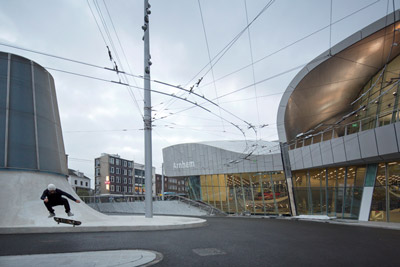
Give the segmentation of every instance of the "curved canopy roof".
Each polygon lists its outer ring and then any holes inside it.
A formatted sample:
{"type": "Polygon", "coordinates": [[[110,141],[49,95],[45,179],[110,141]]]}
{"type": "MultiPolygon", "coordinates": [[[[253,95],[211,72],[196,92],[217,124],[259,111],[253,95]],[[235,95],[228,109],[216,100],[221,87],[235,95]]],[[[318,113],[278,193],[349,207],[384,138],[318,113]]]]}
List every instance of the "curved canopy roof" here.
{"type": "Polygon", "coordinates": [[[400,32],[394,29],[400,28],[400,10],[397,11],[375,22],[344,40],[316,58],[300,71],[285,91],[280,103],[277,120],[279,139],[283,142],[291,142],[298,134],[306,132],[321,123],[331,123],[338,120],[352,110],[351,103],[356,99],[362,88],[371,77],[383,68],[385,64],[400,54],[400,32]]]}

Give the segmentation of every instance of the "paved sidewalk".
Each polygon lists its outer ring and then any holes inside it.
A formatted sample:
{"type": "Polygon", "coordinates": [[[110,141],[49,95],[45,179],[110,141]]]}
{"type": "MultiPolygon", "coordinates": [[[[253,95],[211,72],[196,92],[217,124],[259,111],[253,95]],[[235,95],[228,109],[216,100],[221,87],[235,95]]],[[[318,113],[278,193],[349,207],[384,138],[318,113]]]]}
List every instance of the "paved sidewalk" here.
{"type": "MultiPolygon", "coordinates": [[[[353,226],[366,227],[367,227],[396,230],[400,230],[400,223],[387,222],[369,221],[363,221],[344,219],[339,219],[326,216],[312,215],[300,215],[302,216],[284,217],[275,217],[275,218],[279,219],[288,220],[293,220],[310,221],[324,223],[337,224],[353,226]]],[[[265,218],[273,218],[273,217],[269,216],[265,218]]]]}
{"type": "Polygon", "coordinates": [[[120,267],[149,266],[157,263],[161,261],[163,257],[162,254],[154,251],[142,250],[115,250],[111,251],[80,252],[70,253],[39,254],[33,255],[11,256],[0,256],[0,266],[9,267],[34,266],[51,267],[58,266],[63,267],[67,266],[82,267],[92,266],[101,267],[119,266],[120,267]]]}

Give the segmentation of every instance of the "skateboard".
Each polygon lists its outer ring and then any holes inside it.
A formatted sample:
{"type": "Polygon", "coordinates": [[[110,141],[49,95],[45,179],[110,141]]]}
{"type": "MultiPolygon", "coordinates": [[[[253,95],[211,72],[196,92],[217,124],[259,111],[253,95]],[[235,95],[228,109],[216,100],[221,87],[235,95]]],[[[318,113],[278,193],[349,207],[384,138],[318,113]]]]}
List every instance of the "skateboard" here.
{"type": "Polygon", "coordinates": [[[75,226],[76,225],[81,225],[82,222],[80,221],[78,221],[70,219],[62,218],[58,217],[54,217],[54,219],[58,224],[61,223],[69,224],[73,225],[74,228],[75,226]]]}

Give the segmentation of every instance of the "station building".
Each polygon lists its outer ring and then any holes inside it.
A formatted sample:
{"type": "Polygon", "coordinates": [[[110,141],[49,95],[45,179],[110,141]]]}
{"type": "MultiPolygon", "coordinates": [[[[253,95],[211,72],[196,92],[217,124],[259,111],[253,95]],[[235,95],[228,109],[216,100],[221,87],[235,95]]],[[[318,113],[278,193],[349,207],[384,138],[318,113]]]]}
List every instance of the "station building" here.
{"type": "Polygon", "coordinates": [[[312,60],[296,75],[287,88],[280,102],[277,119],[279,141],[267,144],[243,142],[247,149],[236,149],[232,142],[218,142],[174,145],[163,150],[165,174],[171,177],[187,177],[192,196],[230,213],[248,212],[258,214],[325,215],[337,218],[394,222],[400,222],[400,119],[399,110],[400,58],[400,13],[398,10],[355,33],[312,60]]]}
{"type": "Polygon", "coordinates": [[[253,141],[216,141],[214,142],[190,143],[174,145],[163,149],[164,169],[165,175],[170,178],[175,177],[186,180],[187,194],[190,198],[208,203],[227,213],[234,214],[250,213],[263,215],[270,214],[290,214],[289,199],[285,177],[283,171],[279,142],[253,141]]]}
{"type": "Polygon", "coordinates": [[[339,218],[396,222],[400,222],[400,130],[399,113],[400,51],[399,23],[400,13],[396,11],[359,31],[317,57],[301,70],[289,85],[280,102],[277,120],[279,139],[284,145],[283,153],[291,170],[285,172],[287,179],[293,182],[292,192],[295,200],[296,214],[322,214],[339,218]]]}

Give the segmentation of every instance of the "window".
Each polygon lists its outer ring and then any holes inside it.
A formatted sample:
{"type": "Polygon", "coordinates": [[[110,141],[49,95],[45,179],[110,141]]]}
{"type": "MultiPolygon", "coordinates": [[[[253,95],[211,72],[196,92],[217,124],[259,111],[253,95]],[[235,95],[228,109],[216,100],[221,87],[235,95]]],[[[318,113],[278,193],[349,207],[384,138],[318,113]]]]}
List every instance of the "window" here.
{"type": "Polygon", "coordinates": [[[127,184],[127,178],[124,178],[124,184],[127,184]]]}
{"type": "Polygon", "coordinates": [[[124,191],[122,192],[126,192],[124,193],[129,192],[127,190],[127,186],[124,186],[124,191]]]}
{"type": "Polygon", "coordinates": [[[123,169],[123,175],[127,175],[127,169],[123,169]]]}
{"type": "Polygon", "coordinates": [[[112,164],[114,164],[114,158],[110,157],[109,163],[110,162],[112,164]]]}
{"type": "Polygon", "coordinates": [[[74,180],[74,184],[77,185],[77,180],[74,180]]]}
{"type": "Polygon", "coordinates": [[[132,166],[132,162],[128,162],[128,167],[131,168],[132,166]]]}
{"type": "Polygon", "coordinates": [[[110,167],[110,173],[114,173],[114,167],[110,167]]]}
{"type": "Polygon", "coordinates": [[[111,182],[114,182],[114,176],[111,176],[111,182]]]}
{"type": "Polygon", "coordinates": [[[100,168],[96,168],[95,171],[95,176],[100,176],[100,168]]]}
{"type": "Polygon", "coordinates": [[[132,184],[132,180],[133,179],[129,178],[129,184],[132,184]]]}
{"type": "Polygon", "coordinates": [[[120,192],[121,188],[120,190],[120,186],[117,185],[116,188],[116,192],[120,192]]]}
{"type": "Polygon", "coordinates": [[[80,185],[83,186],[83,181],[80,181],[80,185]]]}
{"type": "Polygon", "coordinates": [[[88,182],[86,182],[85,184],[86,188],[88,186],[88,182]]]}
{"type": "Polygon", "coordinates": [[[132,189],[133,188],[129,187],[128,188],[129,193],[132,193],[132,189]]]}
{"type": "Polygon", "coordinates": [[[95,166],[100,166],[100,159],[96,159],[95,162],[95,166]]]}
{"type": "Polygon", "coordinates": [[[121,174],[120,169],[121,168],[116,168],[116,174],[121,174]]]}
{"type": "Polygon", "coordinates": [[[116,165],[120,165],[120,159],[116,159],[116,165]]]}
{"type": "Polygon", "coordinates": [[[132,176],[132,170],[128,170],[128,176],[132,176]]]}
{"type": "Polygon", "coordinates": [[[114,191],[114,185],[111,185],[111,191],[114,191]]]}
{"type": "Polygon", "coordinates": [[[126,167],[127,167],[127,161],[124,160],[123,162],[123,166],[126,167]]]}
{"type": "Polygon", "coordinates": [[[117,175],[116,180],[117,183],[121,183],[121,180],[119,176],[118,177],[117,175]]]}

